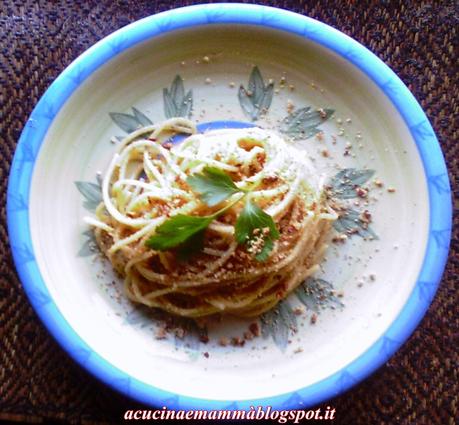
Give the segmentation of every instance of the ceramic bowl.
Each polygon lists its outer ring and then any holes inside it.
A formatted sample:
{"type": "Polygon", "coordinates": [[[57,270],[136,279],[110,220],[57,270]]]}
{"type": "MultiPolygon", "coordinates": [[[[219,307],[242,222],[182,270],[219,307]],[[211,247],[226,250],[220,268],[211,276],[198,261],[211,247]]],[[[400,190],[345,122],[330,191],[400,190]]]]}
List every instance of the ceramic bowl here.
{"type": "Polygon", "coordinates": [[[449,183],[441,150],[426,116],[408,89],[386,65],[356,41],[320,22],[282,10],[254,5],[220,4],[194,6],[158,14],[124,27],[93,46],[70,65],[46,91],[26,123],[14,157],[8,188],[8,227],[15,263],[29,300],[51,333],[77,362],[108,385],[144,403],[172,408],[208,408],[243,409],[260,405],[286,409],[310,406],[343,392],[382,365],[413,332],[433,298],[446,261],[450,237],[451,208],[449,183]],[[319,273],[309,283],[320,297],[299,291],[260,321],[261,335],[240,347],[220,345],[220,336],[241,336],[249,323],[228,318],[208,329],[210,341],[203,343],[198,326],[185,320],[186,335],[177,333],[164,339],[155,338],[158,317],[124,300],[118,279],[94,248],[91,233],[83,221],[101,199],[97,172],[105,170],[119,138],[146,122],[158,122],[176,114],[190,116],[199,123],[225,120],[271,128],[297,140],[334,185],[339,170],[356,169],[369,194],[342,196],[348,212],[334,228],[342,233],[351,230],[345,243],[331,244],[319,273]],[[263,115],[247,91],[257,85],[272,99],[263,115]],[[305,120],[300,133],[287,121],[295,112],[305,120]],[[366,210],[372,215],[371,226],[364,227],[357,218],[366,210]],[[328,115],[317,122],[317,113],[328,115]]]}

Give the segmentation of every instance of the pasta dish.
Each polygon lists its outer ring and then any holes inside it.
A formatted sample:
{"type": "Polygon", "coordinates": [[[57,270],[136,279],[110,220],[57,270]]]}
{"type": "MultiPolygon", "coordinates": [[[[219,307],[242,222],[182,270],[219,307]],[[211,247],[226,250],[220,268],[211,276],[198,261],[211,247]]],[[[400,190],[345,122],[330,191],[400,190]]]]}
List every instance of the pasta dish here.
{"type": "Polygon", "coordinates": [[[294,290],[310,275],[316,271],[325,251],[328,232],[337,215],[328,205],[324,190],[324,181],[317,173],[305,152],[294,147],[275,133],[260,128],[224,129],[198,133],[194,123],[184,118],[173,118],[162,123],[141,128],[128,135],[120,144],[102,180],[103,199],[94,216],[85,219],[94,229],[98,245],[118,273],[124,277],[125,292],[131,300],[178,315],[196,318],[221,313],[245,317],[256,316],[270,309],[294,290]],[[179,143],[170,143],[171,136],[184,133],[187,137],[179,143]]]}

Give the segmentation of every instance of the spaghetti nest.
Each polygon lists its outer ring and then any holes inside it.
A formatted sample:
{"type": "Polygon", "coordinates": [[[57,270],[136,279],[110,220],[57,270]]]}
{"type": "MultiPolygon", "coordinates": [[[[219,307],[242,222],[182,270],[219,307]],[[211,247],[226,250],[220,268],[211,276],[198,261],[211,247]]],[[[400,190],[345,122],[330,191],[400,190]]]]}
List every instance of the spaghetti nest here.
{"type": "Polygon", "coordinates": [[[103,200],[96,210],[96,218],[86,218],[94,228],[98,245],[125,280],[125,292],[131,300],[178,315],[197,318],[219,313],[228,313],[243,317],[253,317],[270,309],[316,271],[326,248],[327,233],[336,215],[328,206],[322,188],[323,184],[305,153],[293,147],[274,133],[257,128],[214,130],[199,135],[192,121],[176,118],[157,125],[139,129],[124,139],[113,158],[104,177],[102,186],[103,200]],[[181,226],[174,227],[174,220],[186,216],[191,223],[211,216],[199,233],[175,245],[168,239],[168,249],[154,249],[149,241],[160,236],[167,223],[180,239],[181,226]],[[209,166],[232,191],[220,201],[209,202],[190,180],[191,176],[203,178],[209,166]],[[247,213],[248,205],[271,224],[255,227],[254,217],[247,213]],[[189,135],[183,142],[174,144],[167,142],[171,136],[179,133],[189,135]],[[240,228],[244,223],[251,231],[241,239],[240,228]]]}

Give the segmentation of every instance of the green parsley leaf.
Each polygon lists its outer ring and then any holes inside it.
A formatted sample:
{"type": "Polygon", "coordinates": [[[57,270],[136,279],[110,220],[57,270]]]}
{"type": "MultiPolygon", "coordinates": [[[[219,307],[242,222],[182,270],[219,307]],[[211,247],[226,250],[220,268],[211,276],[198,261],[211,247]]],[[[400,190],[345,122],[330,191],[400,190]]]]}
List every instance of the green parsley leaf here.
{"type": "Polygon", "coordinates": [[[190,238],[205,230],[214,219],[214,216],[210,216],[200,217],[179,214],[170,218],[156,229],[156,234],[149,238],[146,243],[147,246],[152,249],[162,251],[169,250],[187,242],[190,238]]]}
{"type": "MultiPolygon", "coordinates": [[[[243,196],[211,215],[202,217],[179,214],[170,218],[156,229],[156,234],[149,238],[146,244],[149,248],[161,251],[179,247],[178,253],[179,259],[187,259],[189,255],[202,249],[205,230],[213,220],[247,196],[250,190],[238,188],[227,174],[217,168],[211,167],[205,167],[201,174],[195,174],[187,178],[187,182],[191,188],[200,194],[204,202],[210,206],[214,206],[227,199],[234,194],[241,193],[243,196]]],[[[271,216],[266,213],[257,205],[246,198],[245,204],[235,224],[235,238],[238,244],[248,244],[253,251],[256,259],[260,261],[266,261],[274,246],[274,241],[280,237],[279,233],[271,216]]]]}
{"type": "Polygon", "coordinates": [[[188,177],[187,182],[195,192],[199,193],[203,201],[209,206],[214,206],[227,199],[233,195],[243,191],[237,187],[229,176],[218,168],[212,167],[205,167],[201,174],[195,174],[188,177]]]}
{"type": "Polygon", "coordinates": [[[271,216],[266,213],[257,205],[253,203],[248,199],[235,224],[235,237],[238,244],[248,244],[253,246],[254,242],[262,238],[262,245],[261,250],[257,250],[255,257],[258,261],[266,261],[274,245],[273,241],[279,238],[280,235],[271,216]],[[263,229],[269,229],[269,232],[265,233],[263,229]]]}
{"type": "Polygon", "coordinates": [[[265,238],[263,247],[261,251],[255,255],[256,260],[262,262],[266,261],[269,257],[270,253],[274,247],[274,243],[272,238],[265,238]]]}
{"type": "Polygon", "coordinates": [[[186,261],[190,259],[193,255],[201,251],[204,247],[204,243],[205,229],[204,229],[194,234],[178,247],[177,254],[177,259],[180,261],[186,261]]]}

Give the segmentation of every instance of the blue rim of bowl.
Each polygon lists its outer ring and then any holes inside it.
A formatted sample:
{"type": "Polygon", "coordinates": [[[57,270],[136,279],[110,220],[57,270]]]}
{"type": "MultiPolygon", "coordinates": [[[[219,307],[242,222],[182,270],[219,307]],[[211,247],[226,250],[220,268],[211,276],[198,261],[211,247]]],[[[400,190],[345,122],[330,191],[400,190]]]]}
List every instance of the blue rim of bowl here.
{"type": "Polygon", "coordinates": [[[9,237],[16,267],[30,302],[47,328],[60,344],[79,364],[108,385],[126,395],[152,406],[166,406],[172,409],[245,409],[260,405],[281,409],[305,408],[338,395],[366,377],[388,360],[399,347],[411,334],[424,315],[435,294],[447,260],[451,231],[452,210],[449,181],[443,156],[434,132],[422,109],[408,89],[389,67],[367,49],[351,38],[321,22],[287,11],[266,6],[235,4],[206,4],[176,9],[148,17],[124,27],[105,38],[86,51],[65,69],[51,85],[37,104],[23,130],[12,162],[7,193],[7,210],[9,237]],[[365,352],[343,369],[320,381],[296,391],[262,399],[240,400],[209,400],[180,395],[162,390],[133,378],[101,357],[75,332],[54,303],[42,277],[34,255],[29,224],[28,202],[34,164],[40,148],[54,119],[66,101],[85,79],[114,56],[147,39],[179,29],[216,24],[237,24],[261,26],[283,31],[307,38],[337,53],[365,73],[389,98],[404,120],[414,139],[422,160],[428,187],[430,215],[428,240],[423,264],[414,289],[399,315],[382,336],[365,352]]]}

